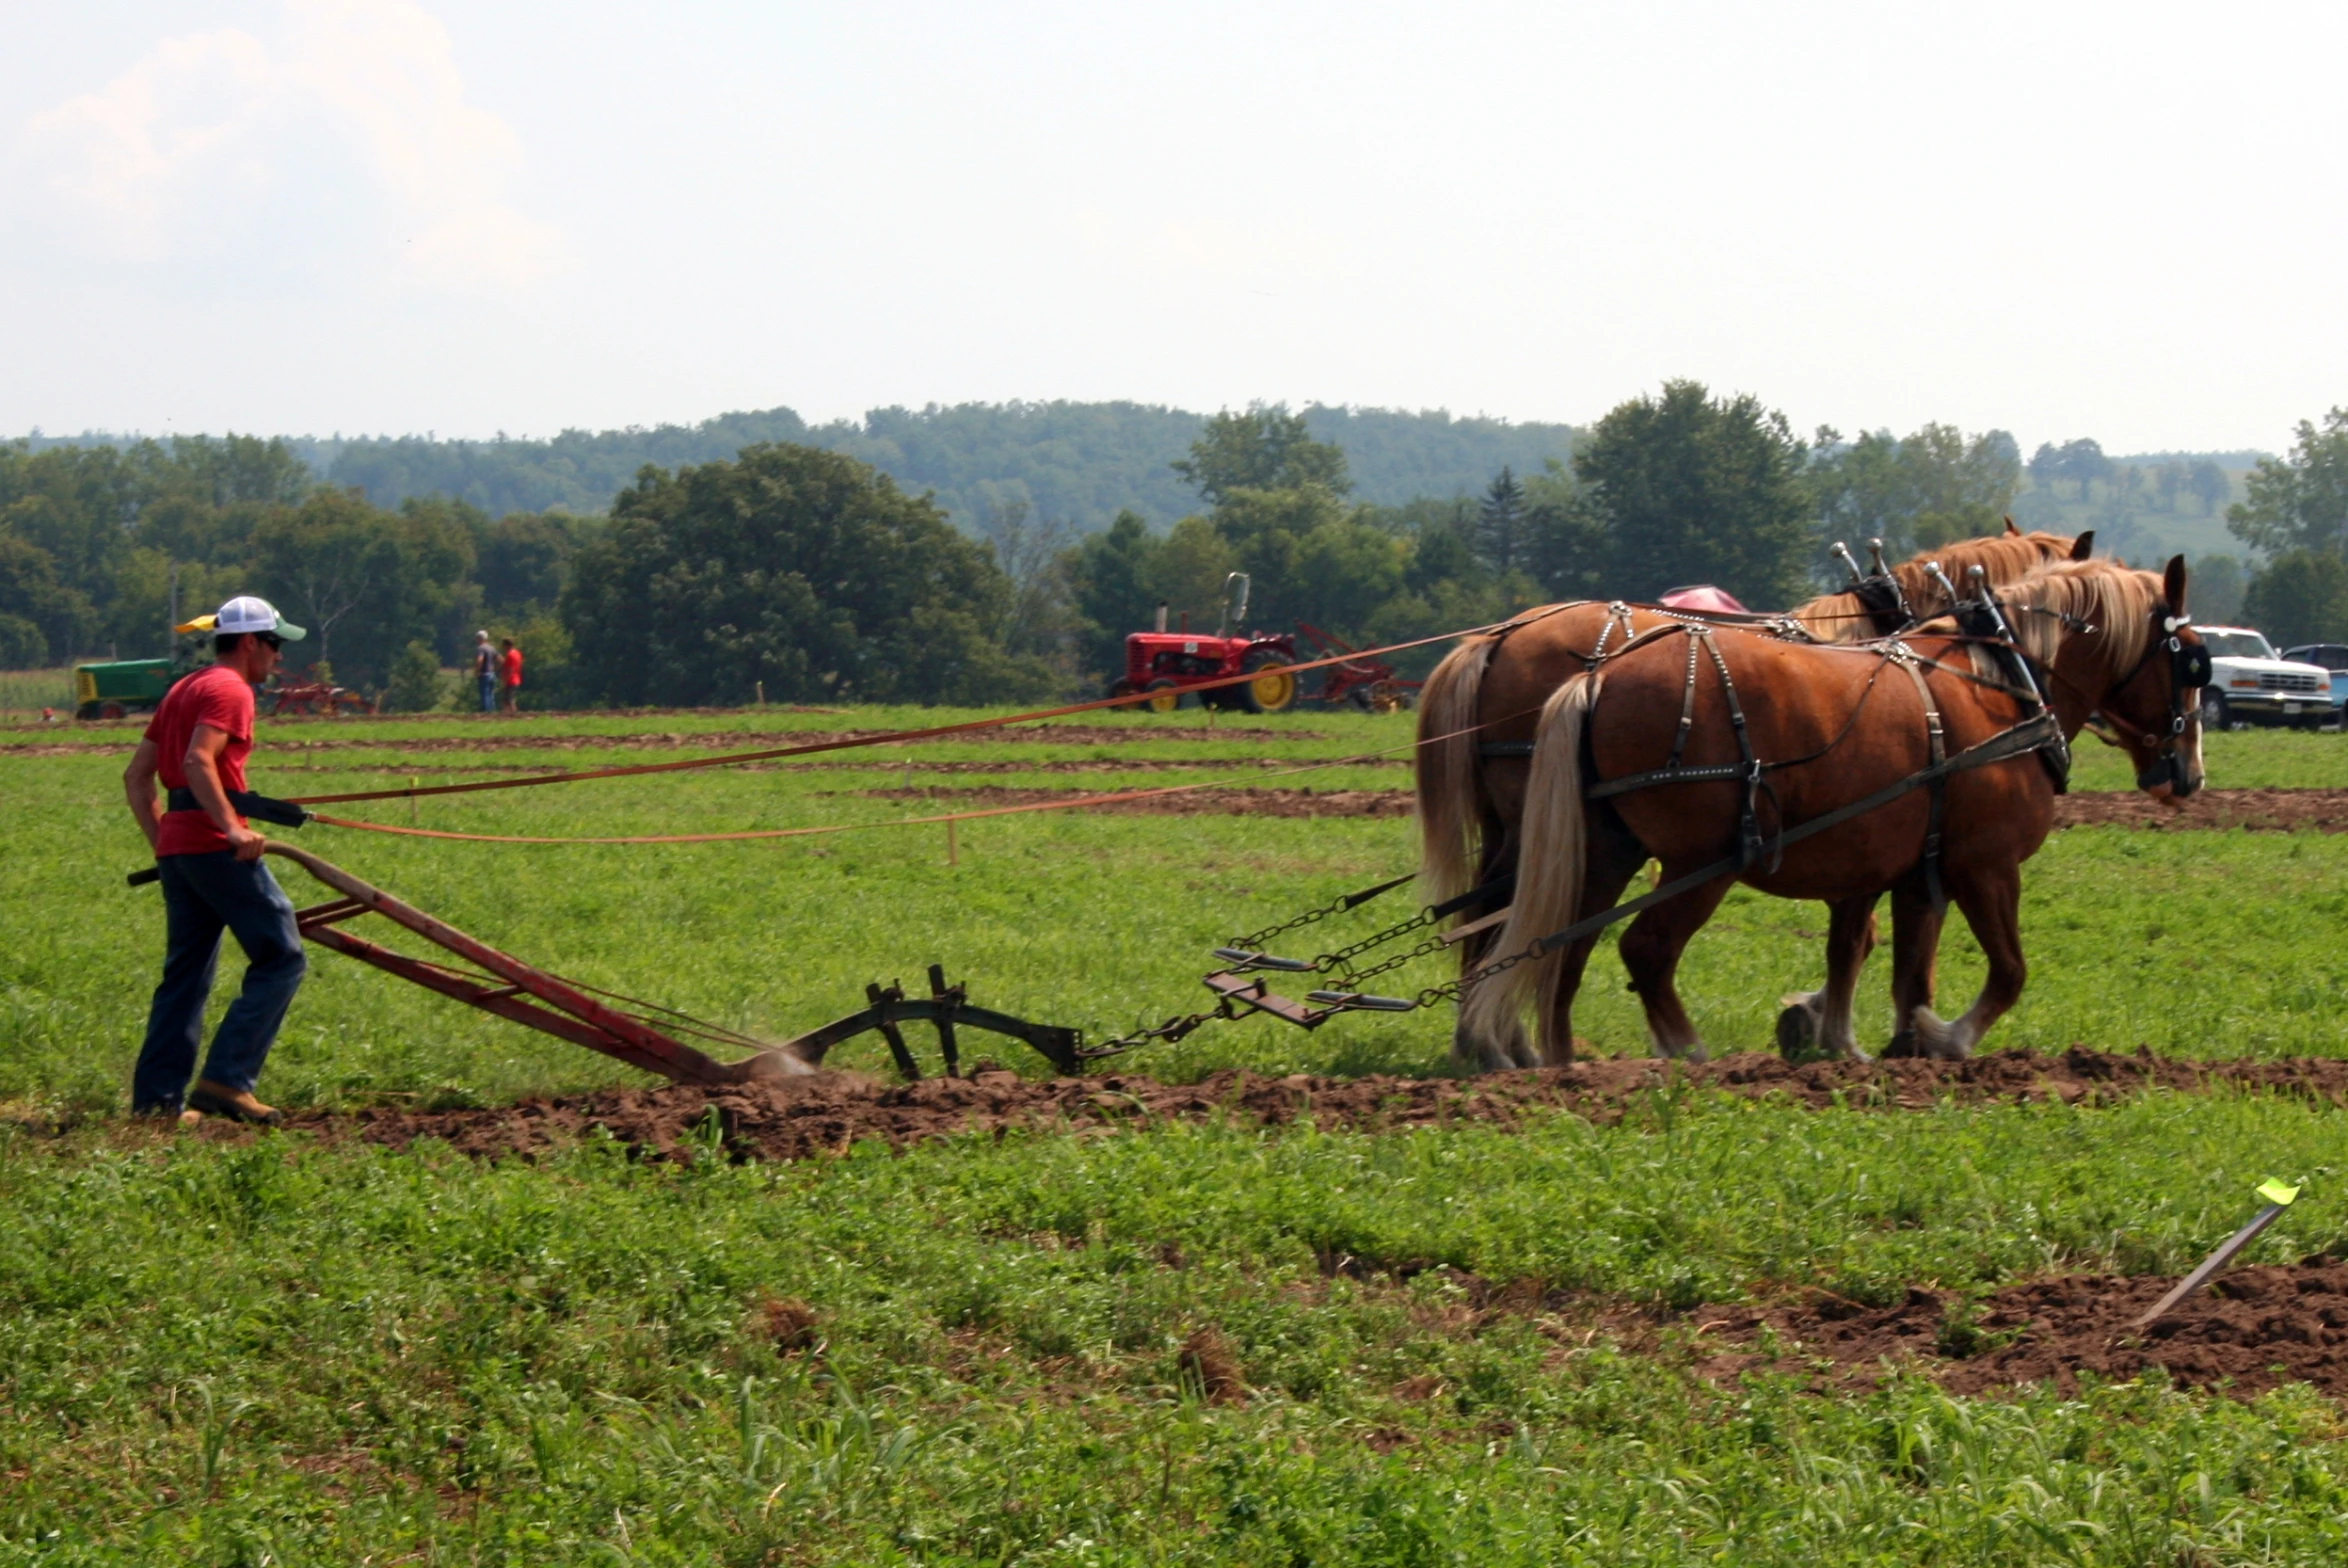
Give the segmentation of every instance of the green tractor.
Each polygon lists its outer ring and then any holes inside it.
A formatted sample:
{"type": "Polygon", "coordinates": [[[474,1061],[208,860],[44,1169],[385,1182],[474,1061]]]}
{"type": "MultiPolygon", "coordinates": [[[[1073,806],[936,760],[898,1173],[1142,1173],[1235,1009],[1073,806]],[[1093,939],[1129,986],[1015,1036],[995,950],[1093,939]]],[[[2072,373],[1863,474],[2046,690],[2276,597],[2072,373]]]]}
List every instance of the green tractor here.
{"type": "Polygon", "coordinates": [[[213,618],[208,615],[175,628],[175,651],[172,657],[85,663],[73,667],[75,719],[115,719],[155,710],[174,683],[210,663],[209,642],[213,618]]]}
{"type": "Polygon", "coordinates": [[[195,668],[174,659],[144,659],[80,664],[73,669],[76,719],[119,718],[132,714],[154,711],[173,684],[195,668]]]}

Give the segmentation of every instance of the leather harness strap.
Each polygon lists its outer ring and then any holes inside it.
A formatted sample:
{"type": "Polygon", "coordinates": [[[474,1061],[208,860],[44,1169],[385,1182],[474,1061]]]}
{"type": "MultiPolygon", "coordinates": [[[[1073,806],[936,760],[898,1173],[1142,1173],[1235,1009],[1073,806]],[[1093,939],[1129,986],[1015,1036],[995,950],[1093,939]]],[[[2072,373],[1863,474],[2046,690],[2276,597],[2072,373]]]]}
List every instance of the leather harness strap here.
{"type": "Polygon", "coordinates": [[[1922,859],[1930,905],[1936,914],[1945,909],[1947,901],[1941,871],[1942,842],[1946,803],[1946,751],[1944,723],[1916,653],[1903,642],[1895,643],[1887,657],[1906,672],[1914,684],[1924,712],[1929,749],[1929,761],[1933,776],[1929,785],[1929,817],[1922,859]]]}

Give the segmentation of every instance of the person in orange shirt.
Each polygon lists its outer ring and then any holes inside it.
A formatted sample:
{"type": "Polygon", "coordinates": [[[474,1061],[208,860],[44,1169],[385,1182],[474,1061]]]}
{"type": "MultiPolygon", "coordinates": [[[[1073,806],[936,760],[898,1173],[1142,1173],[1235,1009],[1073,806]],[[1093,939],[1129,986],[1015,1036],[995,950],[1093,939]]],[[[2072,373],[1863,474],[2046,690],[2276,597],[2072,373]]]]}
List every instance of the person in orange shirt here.
{"type": "Polygon", "coordinates": [[[264,600],[240,596],[223,605],[215,618],[215,663],[176,683],[166,694],[123,776],[129,809],[155,854],[166,910],[166,957],[133,1080],[133,1113],[177,1117],[185,1110],[273,1124],[279,1113],[256,1098],[254,1087],[307,967],[291,901],[261,861],[266,842],[232,806],[231,793],[246,791],[245,761],[253,746],[254,688],[278,668],[281,643],[306,636],[264,600]],[[202,1076],[189,1088],[223,934],[233,932],[249,960],[242,988],[215,1033],[202,1076]],[[159,815],[154,791],[158,778],[168,792],[159,815]]]}
{"type": "Polygon", "coordinates": [[[511,638],[502,639],[502,709],[508,713],[518,713],[518,700],[523,681],[523,654],[511,638]]]}

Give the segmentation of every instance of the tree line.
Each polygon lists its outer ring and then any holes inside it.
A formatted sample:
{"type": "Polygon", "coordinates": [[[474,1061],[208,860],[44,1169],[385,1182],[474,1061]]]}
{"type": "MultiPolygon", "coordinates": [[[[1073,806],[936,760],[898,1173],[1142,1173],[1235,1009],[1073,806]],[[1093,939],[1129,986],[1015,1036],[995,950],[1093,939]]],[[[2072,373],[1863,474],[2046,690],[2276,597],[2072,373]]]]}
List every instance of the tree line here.
{"type": "MultiPolygon", "coordinates": [[[[1318,434],[1312,411],[1259,406],[1207,418],[1166,472],[1187,503],[1166,527],[1130,507],[1089,537],[1016,495],[991,496],[958,528],[944,506],[858,457],[800,441],[754,441],[727,458],[644,467],[595,514],[491,510],[442,495],[378,505],[355,488],[319,483],[289,443],[242,437],[106,446],[0,445],[0,666],[31,667],[114,646],[126,656],[162,651],[166,625],[243,590],[265,594],[317,633],[306,654],[330,662],[336,677],[414,708],[445,700],[440,668],[461,661],[476,628],[517,636],[529,656],[534,699],[575,704],[731,704],[754,700],[1014,702],[1095,689],[1118,667],[1122,636],[1150,624],[1157,605],[1209,626],[1231,570],[1251,574],[1257,627],[1316,625],[1358,644],[1400,641],[1499,618],[1531,602],[1596,595],[1649,598],[1688,582],[1715,582],[1757,608],[1787,605],[1829,581],[1826,542],[1880,537],[1895,556],[2000,527],[2030,471],[2010,435],[1928,424],[1910,434],[1797,432],[1761,401],[1677,380],[1616,407],[1559,456],[1522,468],[1504,460],[1471,497],[1366,499],[1349,447],[1318,434]]],[[[2252,610],[2286,641],[2348,633],[2348,424],[2336,410],[2321,428],[2305,424],[2289,457],[2262,461],[2229,525],[2269,561],[2248,585],[2252,610]]]]}

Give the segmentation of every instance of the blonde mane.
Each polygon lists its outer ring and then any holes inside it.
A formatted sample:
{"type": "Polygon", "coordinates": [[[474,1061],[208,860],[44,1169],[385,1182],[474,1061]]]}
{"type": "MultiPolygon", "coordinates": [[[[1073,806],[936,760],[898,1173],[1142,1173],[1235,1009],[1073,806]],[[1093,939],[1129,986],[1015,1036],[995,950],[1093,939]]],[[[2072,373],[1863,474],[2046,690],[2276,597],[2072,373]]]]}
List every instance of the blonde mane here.
{"type": "MultiPolygon", "coordinates": [[[[2106,642],[2115,672],[2130,669],[2143,657],[2152,636],[2154,614],[2166,608],[2166,591],[2161,575],[2105,558],[2080,562],[2062,561],[2048,564],[2000,590],[1999,596],[2017,643],[2038,663],[2052,665],[2067,623],[2091,625],[2106,642]]],[[[1968,649],[1975,671],[1988,679],[2001,679],[1992,649],[1974,645],[1968,649]]],[[[1943,620],[1926,629],[1954,633],[1954,621],[1943,620]]]]}
{"type": "MultiPolygon", "coordinates": [[[[2042,565],[2067,559],[2074,542],[2070,537],[2041,532],[1974,537],[1918,554],[1889,568],[1918,621],[1947,613],[1953,606],[1926,568],[1937,561],[1961,594],[1966,591],[1968,571],[1975,565],[1982,567],[1990,584],[2000,587],[2017,582],[2042,565]]],[[[1825,642],[1856,642],[1880,635],[1858,595],[1844,592],[1818,597],[1787,612],[1825,642]]]]}

